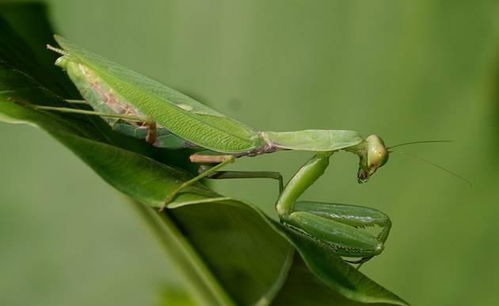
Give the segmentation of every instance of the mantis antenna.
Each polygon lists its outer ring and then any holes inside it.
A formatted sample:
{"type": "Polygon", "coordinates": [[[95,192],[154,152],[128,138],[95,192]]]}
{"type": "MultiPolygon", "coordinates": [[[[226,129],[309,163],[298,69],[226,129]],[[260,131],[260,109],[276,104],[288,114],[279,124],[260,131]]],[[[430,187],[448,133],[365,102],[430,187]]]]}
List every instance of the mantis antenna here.
{"type": "Polygon", "coordinates": [[[400,153],[412,158],[428,164],[445,172],[461,180],[467,184],[472,188],[472,183],[467,179],[460,175],[442,166],[431,161],[414,154],[401,151],[396,151],[390,150],[397,147],[416,144],[439,143],[449,143],[453,140],[424,140],[422,141],[415,141],[402,143],[388,147],[387,148],[389,153],[399,152],[400,153]]]}
{"type": "Polygon", "coordinates": [[[395,145],[386,148],[389,150],[397,147],[409,145],[416,144],[434,143],[449,143],[453,141],[451,140],[427,140],[423,141],[417,141],[407,142],[395,145]]]}
{"type": "Polygon", "coordinates": [[[471,187],[472,187],[472,182],[460,175],[442,166],[431,161],[414,154],[402,151],[389,151],[392,153],[397,152],[405,155],[412,158],[428,164],[445,172],[459,179],[464,182],[471,187]]]}

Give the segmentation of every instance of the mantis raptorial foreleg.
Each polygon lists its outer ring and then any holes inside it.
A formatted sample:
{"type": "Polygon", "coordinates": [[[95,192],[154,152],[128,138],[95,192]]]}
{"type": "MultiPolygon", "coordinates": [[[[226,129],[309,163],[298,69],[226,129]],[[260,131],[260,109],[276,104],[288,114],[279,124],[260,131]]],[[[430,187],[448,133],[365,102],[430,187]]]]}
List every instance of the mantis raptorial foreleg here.
{"type": "MultiPolygon", "coordinates": [[[[357,253],[353,252],[354,248],[347,252],[337,252],[346,256],[363,256],[360,260],[347,262],[360,264],[367,261],[382,250],[381,249],[388,237],[391,227],[391,222],[388,216],[382,212],[373,208],[355,205],[305,201],[296,202],[295,208],[295,212],[291,214],[293,219],[297,217],[293,215],[299,212],[309,213],[319,217],[337,222],[343,225],[339,227],[331,227],[331,231],[336,232],[336,239],[333,241],[341,241],[338,236],[348,235],[349,240],[353,240],[358,249],[357,253]],[[381,228],[378,234],[374,236],[363,228],[377,226],[381,228]],[[340,234],[341,228],[345,228],[346,232],[340,234]],[[363,241],[364,246],[357,244],[363,241]]],[[[347,244],[342,244],[345,248],[353,246],[351,242],[347,244]]]]}
{"type": "Polygon", "coordinates": [[[284,217],[293,212],[296,201],[301,194],[307,189],[322,175],[329,164],[329,159],[333,152],[321,152],[316,154],[299,169],[286,185],[276,204],[276,209],[279,216],[284,217]]]}
{"type": "Polygon", "coordinates": [[[355,205],[331,203],[304,201],[298,201],[295,206],[295,211],[303,211],[315,214],[316,215],[328,218],[358,228],[362,228],[372,226],[377,226],[381,227],[381,230],[377,236],[377,240],[384,243],[388,237],[391,227],[391,221],[386,214],[376,209],[368,207],[355,205]]]}
{"type": "Polygon", "coordinates": [[[374,256],[380,253],[387,238],[391,227],[391,222],[385,214],[375,209],[360,206],[315,202],[296,202],[297,198],[323,174],[329,163],[332,152],[323,152],[315,155],[302,167],[296,173],[287,184],[277,202],[276,208],[282,223],[300,233],[326,244],[335,250],[338,255],[348,257],[359,257],[362,259],[351,263],[364,263],[374,256]],[[381,230],[377,237],[361,228],[374,225],[380,226],[381,230]]]}

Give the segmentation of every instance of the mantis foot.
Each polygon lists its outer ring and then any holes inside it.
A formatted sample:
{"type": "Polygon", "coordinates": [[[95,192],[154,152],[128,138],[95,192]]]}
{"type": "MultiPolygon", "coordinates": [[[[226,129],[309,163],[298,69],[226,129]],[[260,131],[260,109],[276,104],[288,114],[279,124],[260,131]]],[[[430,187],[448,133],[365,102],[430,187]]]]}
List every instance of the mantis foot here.
{"type": "Polygon", "coordinates": [[[168,194],[163,203],[159,208],[159,212],[162,212],[175,198],[182,189],[188,186],[188,185],[184,183],[174,190],[168,194]]]}
{"type": "Polygon", "coordinates": [[[195,177],[183,183],[167,195],[163,203],[158,210],[161,212],[166,208],[168,204],[172,202],[181,190],[197,182],[206,177],[208,177],[212,174],[217,172],[221,168],[228,164],[233,162],[235,159],[235,157],[231,155],[224,155],[206,156],[193,154],[190,158],[192,162],[199,161],[200,158],[203,162],[207,161],[204,159],[208,158],[213,161],[215,159],[220,162],[220,163],[212,167],[201,173],[195,177]]]}

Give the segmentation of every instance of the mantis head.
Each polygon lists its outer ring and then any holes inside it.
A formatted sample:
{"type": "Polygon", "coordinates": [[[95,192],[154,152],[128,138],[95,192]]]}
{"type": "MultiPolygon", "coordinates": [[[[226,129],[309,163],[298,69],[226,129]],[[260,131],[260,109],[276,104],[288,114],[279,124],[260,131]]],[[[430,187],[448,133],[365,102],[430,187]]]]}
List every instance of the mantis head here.
{"type": "Polygon", "coordinates": [[[62,56],[58,57],[56,61],[55,60],[55,65],[64,69],[65,70],[69,61],[69,53],[63,49],[57,48],[47,44],[46,47],[47,49],[55,52],[61,55],[62,56]]]}
{"type": "MultiPolygon", "coordinates": [[[[371,176],[375,173],[377,169],[383,166],[388,160],[389,154],[395,152],[392,148],[409,145],[427,143],[447,143],[452,141],[450,140],[428,140],[407,142],[387,147],[385,145],[382,139],[376,135],[369,135],[355,150],[355,152],[360,158],[358,173],[358,182],[363,183],[367,182],[371,176]]],[[[456,177],[471,186],[471,182],[458,174],[450,170],[432,162],[409,153],[398,151],[403,154],[417,159],[442,170],[456,177]]]]}
{"type": "Polygon", "coordinates": [[[364,147],[359,153],[360,159],[358,173],[357,175],[359,183],[364,183],[368,181],[371,176],[375,173],[377,169],[381,167],[388,161],[389,153],[383,141],[379,136],[375,135],[371,135],[366,138],[364,143],[364,147]]]}

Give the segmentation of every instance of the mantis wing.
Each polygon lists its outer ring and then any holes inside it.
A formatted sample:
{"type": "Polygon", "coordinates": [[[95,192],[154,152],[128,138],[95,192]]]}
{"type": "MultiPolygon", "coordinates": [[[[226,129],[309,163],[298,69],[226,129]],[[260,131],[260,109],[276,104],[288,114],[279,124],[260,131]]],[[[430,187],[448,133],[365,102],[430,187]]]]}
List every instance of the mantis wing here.
{"type": "Polygon", "coordinates": [[[194,144],[217,152],[232,153],[246,152],[262,146],[263,142],[256,131],[242,123],[227,117],[189,97],[154,80],[148,78],[140,74],[79,47],[56,34],[55,39],[68,54],[67,56],[70,60],[83,65],[92,71],[102,82],[125,99],[140,111],[174,134],[194,144]]]}

